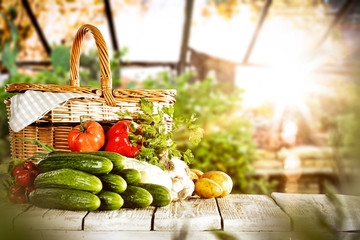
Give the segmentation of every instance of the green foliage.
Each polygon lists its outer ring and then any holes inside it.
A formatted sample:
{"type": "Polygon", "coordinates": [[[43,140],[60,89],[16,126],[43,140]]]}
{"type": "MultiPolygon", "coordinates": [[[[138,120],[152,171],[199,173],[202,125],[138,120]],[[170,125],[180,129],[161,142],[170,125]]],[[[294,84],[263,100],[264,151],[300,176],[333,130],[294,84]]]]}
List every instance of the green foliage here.
{"type": "MultiPolygon", "coordinates": [[[[16,74],[17,71],[15,63],[18,51],[17,49],[18,39],[19,34],[17,29],[13,21],[11,21],[15,18],[16,14],[11,14],[11,18],[10,20],[4,13],[1,13],[1,14],[5,21],[10,27],[11,33],[11,38],[13,39],[7,39],[5,40],[1,50],[2,54],[1,53],[1,58],[5,66],[9,71],[11,75],[16,74]]],[[[10,11],[10,13],[14,12],[10,11]]]]}
{"type": "MultiPolygon", "coordinates": [[[[100,66],[98,53],[97,49],[93,49],[86,53],[82,53],[80,57],[80,66],[82,67],[82,71],[79,72],[81,80],[84,84],[83,85],[96,87],[100,87],[100,81],[97,79],[100,79],[100,66]]],[[[118,52],[115,52],[110,60],[110,66],[112,77],[112,82],[113,88],[120,88],[121,84],[121,69],[120,60],[125,56],[128,51],[128,48],[124,47],[118,52]]]]}
{"type": "MultiPolygon", "coordinates": [[[[142,146],[136,159],[148,162],[155,165],[159,165],[160,159],[165,156],[169,159],[175,157],[182,158],[186,163],[190,163],[195,158],[189,148],[183,151],[176,149],[177,144],[173,139],[174,136],[179,130],[186,129],[189,134],[188,139],[191,144],[197,145],[200,141],[203,135],[203,131],[199,126],[195,124],[196,119],[194,115],[193,115],[188,119],[181,117],[173,117],[172,128],[171,131],[167,131],[166,123],[163,121],[165,114],[173,116],[174,110],[174,106],[167,107],[163,107],[162,110],[155,108],[153,103],[148,101],[143,97],[140,102],[140,108],[143,112],[139,117],[143,120],[139,125],[132,123],[131,127],[133,132],[136,132],[138,128],[142,136],[129,133],[129,138],[133,146],[142,145],[142,146]]],[[[128,112],[124,113],[118,113],[129,117],[132,115],[128,112]]]]}
{"type": "Polygon", "coordinates": [[[110,65],[112,76],[113,89],[114,88],[120,88],[121,86],[121,67],[120,62],[123,57],[127,54],[128,50],[128,48],[127,47],[123,47],[120,51],[116,52],[115,52],[113,57],[110,61],[110,65]]]}
{"type": "Polygon", "coordinates": [[[234,192],[257,193],[269,194],[274,186],[263,179],[256,179],[251,177],[253,171],[252,162],[255,158],[256,154],[256,149],[252,138],[251,125],[241,118],[241,90],[226,85],[217,83],[212,78],[207,78],[202,81],[191,84],[189,81],[193,74],[190,73],[172,78],[168,72],[162,72],[155,78],[148,79],[143,82],[145,89],[177,89],[177,94],[174,112],[174,118],[182,118],[195,114],[198,118],[198,123],[205,131],[202,141],[196,146],[190,144],[187,137],[189,132],[185,131],[174,134],[174,139],[177,143],[177,148],[181,150],[191,149],[196,159],[192,162],[191,167],[204,171],[215,170],[220,170],[228,173],[232,178],[234,182],[234,192]]]}
{"type": "Polygon", "coordinates": [[[60,45],[53,48],[52,47],[51,56],[51,62],[54,69],[60,68],[67,72],[68,70],[69,72],[70,62],[70,52],[69,48],[63,45],[60,45]]]}

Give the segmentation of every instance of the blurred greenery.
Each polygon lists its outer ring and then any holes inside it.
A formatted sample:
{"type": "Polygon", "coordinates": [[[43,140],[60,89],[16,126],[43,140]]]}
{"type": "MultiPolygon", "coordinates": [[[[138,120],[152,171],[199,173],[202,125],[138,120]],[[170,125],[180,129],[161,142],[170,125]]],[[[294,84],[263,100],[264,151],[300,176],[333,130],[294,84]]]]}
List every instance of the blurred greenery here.
{"type": "Polygon", "coordinates": [[[252,138],[251,125],[241,117],[242,111],[242,105],[241,90],[233,86],[222,83],[217,83],[214,79],[209,77],[201,81],[191,84],[190,79],[194,75],[190,72],[180,76],[172,77],[170,72],[162,72],[154,78],[146,79],[143,83],[144,88],[149,89],[176,89],[177,93],[174,117],[189,116],[195,112],[198,119],[196,123],[204,128],[205,132],[202,140],[199,145],[195,146],[189,145],[189,143],[182,134],[174,136],[179,148],[184,149],[190,148],[195,156],[195,160],[190,167],[203,171],[218,170],[223,171],[229,174],[233,180],[234,184],[234,192],[249,193],[256,193],[269,194],[276,186],[276,182],[267,182],[264,178],[257,179],[252,176],[254,172],[252,163],[256,156],[256,148],[252,138]]]}
{"type": "MultiPolygon", "coordinates": [[[[197,114],[198,122],[205,130],[204,138],[198,146],[190,146],[185,136],[186,133],[178,135],[176,141],[181,143],[177,146],[181,151],[191,147],[197,160],[192,163],[192,167],[203,171],[218,170],[227,172],[232,178],[234,182],[234,192],[255,193],[269,194],[275,188],[275,182],[269,183],[263,179],[256,179],[251,176],[253,172],[252,162],[256,155],[256,149],[252,138],[251,125],[241,118],[241,90],[229,85],[219,84],[212,78],[208,78],[190,85],[191,72],[181,76],[173,77],[170,72],[162,72],[155,78],[149,78],[143,82],[143,87],[147,89],[177,89],[177,102],[175,106],[175,115],[190,117],[193,113],[197,114]]],[[[15,62],[16,58],[16,52],[2,49],[2,58],[10,59],[6,65],[10,74],[1,87],[0,102],[14,94],[4,92],[4,86],[9,83],[20,83],[24,82],[68,85],[70,50],[67,46],[53,46],[51,56],[52,70],[46,70],[39,72],[33,77],[17,73],[15,62]]],[[[81,68],[79,73],[82,86],[88,86],[99,87],[100,70],[97,50],[95,49],[81,54],[80,61],[81,68]]],[[[1,114],[0,131],[1,137],[0,146],[4,146],[0,151],[3,162],[7,162],[9,157],[9,145],[8,128],[5,105],[1,104],[0,110],[1,114]]],[[[119,63],[122,57],[127,53],[128,49],[124,47],[120,52],[116,52],[110,62],[114,88],[119,88],[121,84],[121,67],[119,63]]],[[[16,27],[12,34],[12,40],[16,39],[16,27]]],[[[130,83],[132,87],[136,87],[136,83],[130,83]]]]}
{"type": "MultiPolygon", "coordinates": [[[[218,83],[210,77],[198,82],[190,83],[191,73],[180,76],[173,77],[170,72],[164,72],[155,77],[143,81],[143,87],[149,89],[177,89],[177,101],[175,105],[175,115],[189,115],[196,113],[198,117],[198,123],[204,127],[205,133],[202,142],[197,146],[189,145],[182,134],[176,136],[180,148],[191,148],[196,158],[191,167],[204,171],[219,170],[229,173],[234,181],[235,192],[250,193],[262,193],[267,194],[271,192],[276,183],[270,183],[263,179],[256,179],[251,176],[253,169],[252,163],[256,156],[256,148],[252,139],[251,125],[241,117],[241,90],[218,83]]],[[[337,95],[322,100],[318,110],[323,116],[323,130],[330,131],[329,144],[338,149],[345,147],[352,150],[354,170],[358,170],[360,166],[358,158],[360,154],[357,141],[360,137],[360,104],[360,71],[354,71],[355,81],[345,85],[342,81],[333,87],[337,90],[337,95]]],[[[52,70],[45,70],[38,73],[33,77],[18,73],[15,63],[17,52],[18,33],[12,22],[12,17],[2,16],[11,29],[11,39],[7,39],[1,47],[1,58],[10,75],[0,87],[0,162],[8,162],[9,154],[9,144],[6,108],[3,103],[4,99],[13,95],[4,91],[5,84],[26,82],[68,85],[69,49],[64,46],[57,46],[53,47],[51,56],[52,70]]],[[[81,55],[81,67],[80,75],[83,85],[99,87],[99,63],[96,50],[81,55]]],[[[328,230],[324,231],[304,223],[301,239],[333,239],[338,233],[325,221],[324,213],[318,211],[318,221],[328,230]]],[[[341,193],[360,195],[359,181],[360,174],[350,176],[340,172],[344,177],[340,177],[342,189],[340,189],[341,193]]],[[[111,65],[114,87],[121,87],[121,67],[118,62],[128,50],[124,49],[111,59],[111,65]]],[[[336,196],[337,191],[328,186],[327,193],[332,203],[338,210],[336,222],[340,226],[344,216],[336,196]]],[[[219,239],[236,239],[231,236],[222,237],[218,236],[219,239]]],[[[341,164],[343,156],[339,155],[337,163],[341,164]]]]}

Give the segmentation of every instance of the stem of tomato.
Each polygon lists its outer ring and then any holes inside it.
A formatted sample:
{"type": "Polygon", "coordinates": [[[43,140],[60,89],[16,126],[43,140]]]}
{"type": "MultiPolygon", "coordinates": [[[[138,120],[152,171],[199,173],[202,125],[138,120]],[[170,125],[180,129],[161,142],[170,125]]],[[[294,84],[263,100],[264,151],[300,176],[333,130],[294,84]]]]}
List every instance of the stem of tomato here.
{"type": "Polygon", "coordinates": [[[84,126],[83,120],[83,116],[80,116],[80,127],[81,129],[80,130],[81,132],[86,134],[86,126],[88,122],[87,120],[85,123],[85,124],[84,126]]]}

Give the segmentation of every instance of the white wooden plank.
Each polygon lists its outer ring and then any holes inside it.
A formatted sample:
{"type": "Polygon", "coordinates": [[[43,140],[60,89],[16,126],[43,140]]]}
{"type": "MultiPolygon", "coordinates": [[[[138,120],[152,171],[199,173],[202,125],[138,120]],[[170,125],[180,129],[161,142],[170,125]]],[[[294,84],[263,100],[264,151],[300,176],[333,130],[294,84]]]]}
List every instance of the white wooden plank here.
{"type": "Polygon", "coordinates": [[[360,198],[359,196],[339,195],[335,195],[338,200],[340,201],[341,211],[343,211],[344,215],[343,220],[340,226],[338,226],[338,230],[345,231],[360,231],[360,198]]]}
{"type": "Polygon", "coordinates": [[[133,209],[123,208],[119,210],[111,211],[101,211],[91,212],[85,217],[84,222],[84,231],[98,231],[121,230],[142,230],[147,231],[151,230],[151,224],[152,218],[155,208],[153,207],[149,207],[142,209],[133,209]]]}
{"type": "MultiPolygon", "coordinates": [[[[175,239],[198,240],[215,240],[222,239],[217,237],[212,231],[201,231],[197,232],[191,231],[187,233],[186,238],[176,238],[174,237],[179,236],[179,232],[175,231],[110,231],[104,232],[70,231],[46,231],[42,233],[44,239],[49,240],[77,240],[81,239],[92,240],[137,240],[141,239],[152,240],[171,240],[175,239]]],[[[302,239],[298,233],[284,232],[232,232],[230,234],[242,240],[289,240],[293,240],[302,239]]],[[[223,239],[232,239],[230,238],[222,238],[223,239]]]]}
{"type": "Polygon", "coordinates": [[[46,224],[40,226],[39,224],[33,227],[33,229],[39,229],[60,230],[82,230],[83,217],[84,218],[88,212],[86,211],[69,211],[53,209],[48,210],[43,216],[43,220],[46,224]]]}
{"type": "Polygon", "coordinates": [[[223,222],[223,227],[225,231],[242,231],[246,232],[257,231],[290,231],[291,227],[290,219],[275,203],[270,197],[263,195],[229,195],[226,197],[217,199],[223,222]]]}
{"type": "Polygon", "coordinates": [[[26,211],[14,219],[14,225],[15,229],[20,229],[47,230],[82,230],[82,221],[84,217],[87,213],[87,211],[69,211],[53,209],[40,208],[33,206],[26,211]]]}
{"type": "Polygon", "coordinates": [[[44,221],[43,217],[47,211],[51,210],[50,209],[46,209],[35,207],[37,206],[32,206],[26,211],[14,218],[14,229],[16,230],[31,229],[35,229],[39,226],[42,226],[46,224],[46,221],[44,221]]]}
{"type": "Polygon", "coordinates": [[[346,240],[359,240],[360,238],[360,232],[342,232],[339,234],[339,238],[337,239],[346,240]]]}
{"type": "Polygon", "coordinates": [[[276,193],[272,193],[272,197],[281,208],[289,215],[293,222],[293,229],[296,231],[301,231],[305,230],[309,228],[327,229],[323,223],[326,222],[330,227],[334,228],[338,228],[336,219],[337,217],[334,205],[330,201],[324,194],[298,194],[276,193]]]}
{"type": "Polygon", "coordinates": [[[198,230],[206,230],[221,229],[221,220],[215,199],[190,199],[188,200],[173,202],[169,205],[165,207],[158,208],[155,213],[154,224],[154,231],[158,230],[162,231],[171,230],[181,229],[184,225],[188,227],[191,231],[198,230]]]}

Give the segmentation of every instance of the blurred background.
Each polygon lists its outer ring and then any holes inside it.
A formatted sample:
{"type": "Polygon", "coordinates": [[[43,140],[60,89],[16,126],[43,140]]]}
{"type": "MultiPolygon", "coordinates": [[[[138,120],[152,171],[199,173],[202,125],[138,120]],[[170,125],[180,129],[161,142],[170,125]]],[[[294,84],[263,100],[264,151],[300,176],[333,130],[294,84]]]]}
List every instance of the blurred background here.
{"type": "MultiPolygon", "coordinates": [[[[359,188],[353,187],[359,180],[358,138],[360,134],[359,118],[360,48],[360,2],[354,0],[117,0],[2,0],[0,22],[0,49],[1,53],[0,98],[0,155],[2,164],[10,160],[7,116],[4,100],[12,95],[4,92],[4,84],[26,82],[68,85],[69,58],[72,42],[78,28],[87,23],[96,25],[102,32],[109,48],[114,88],[177,89],[175,114],[189,116],[193,113],[197,113],[198,123],[205,129],[203,141],[197,146],[192,146],[180,136],[176,136],[180,148],[191,148],[196,158],[191,167],[204,171],[219,170],[227,172],[234,180],[234,193],[249,193],[268,194],[274,191],[293,193],[324,193],[329,187],[341,193],[359,194],[359,188]]],[[[100,72],[97,51],[92,37],[88,34],[82,46],[80,77],[82,86],[100,87],[100,72]]]]}

